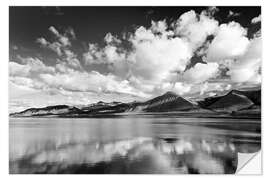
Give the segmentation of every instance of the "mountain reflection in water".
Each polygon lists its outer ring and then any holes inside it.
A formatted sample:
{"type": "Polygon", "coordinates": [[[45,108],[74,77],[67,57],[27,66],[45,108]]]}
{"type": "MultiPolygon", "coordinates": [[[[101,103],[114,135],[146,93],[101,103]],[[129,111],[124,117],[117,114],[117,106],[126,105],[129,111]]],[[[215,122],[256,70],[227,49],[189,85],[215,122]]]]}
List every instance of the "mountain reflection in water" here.
{"type": "Polygon", "coordinates": [[[37,118],[20,118],[10,119],[10,173],[66,173],[70,174],[77,173],[89,174],[108,173],[124,174],[149,173],[175,173],[179,174],[188,173],[209,173],[213,174],[234,173],[237,167],[237,152],[248,153],[255,152],[260,149],[260,133],[258,130],[261,123],[257,120],[241,120],[233,119],[233,122],[227,119],[199,119],[195,120],[191,118],[169,118],[129,117],[117,118],[81,119],[37,118]],[[227,125],[237,123],[238,128],[245,127],[242,131],[233,129],[228,129],[217,128],[218,124],[229,122],[227,125]],[[255,130],[247,131],[246,126],[257,127],[255,130]],[[212,127],[213,122],[216,126],[212,127]]]}

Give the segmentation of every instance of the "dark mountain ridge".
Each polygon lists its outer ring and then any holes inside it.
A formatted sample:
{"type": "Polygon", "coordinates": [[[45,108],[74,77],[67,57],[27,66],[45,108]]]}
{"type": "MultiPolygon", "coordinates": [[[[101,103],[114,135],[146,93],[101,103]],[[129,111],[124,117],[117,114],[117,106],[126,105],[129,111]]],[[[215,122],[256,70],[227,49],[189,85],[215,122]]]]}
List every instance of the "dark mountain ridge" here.
{"type": "Polygon", "coordinates": [[[187,100],[173,92],[168,92],[162,95],[146,101],[144,102],[134,102],[128,103],[114,102],[108,103],[100,101],[86,106],[78,107],[73,106],[63,105],[50,106],[42,108],[33,108],[27,109],[21,112],[15,113],[10,114],[10,116],[41,116],[52,115],[69,117],[79,117],[96,115],[103,114],[108,114],[130,112],[187,112],[191,113],[200,112],[205,112],[202,110],[207,110],[209,112],[234,113],[243,112],[253,112],[260,113],[261,97],[261,90],[249,91],[245,91],[233,90],[222,96],[208,97],[201,101],[199,101],[195,104],[187,100]]]}

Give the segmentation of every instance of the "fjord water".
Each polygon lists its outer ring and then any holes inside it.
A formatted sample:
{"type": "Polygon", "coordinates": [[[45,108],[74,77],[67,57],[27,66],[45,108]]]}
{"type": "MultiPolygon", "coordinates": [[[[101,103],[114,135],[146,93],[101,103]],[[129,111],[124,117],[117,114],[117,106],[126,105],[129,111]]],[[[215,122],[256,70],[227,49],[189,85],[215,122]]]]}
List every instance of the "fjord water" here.
{"type": "Polygon", "coordinates": [[[237,157],[238,153],[253,153],[260,150],[261,128],[260,119],[230,118],[226,117],[210,118],[202,118],[186,117],[182,115],[136,114],[131,115],[123,115],[107,116],[96,118],[64,118],[42,117],[16,118],[10,118],[9,127],[9,159],[10,173],[81,173],[85,174],[92,173],[115,173],[119,174],[126,173],[132,174],[137,173],[221,173],[235,173],[237,166],[237,157]]]}

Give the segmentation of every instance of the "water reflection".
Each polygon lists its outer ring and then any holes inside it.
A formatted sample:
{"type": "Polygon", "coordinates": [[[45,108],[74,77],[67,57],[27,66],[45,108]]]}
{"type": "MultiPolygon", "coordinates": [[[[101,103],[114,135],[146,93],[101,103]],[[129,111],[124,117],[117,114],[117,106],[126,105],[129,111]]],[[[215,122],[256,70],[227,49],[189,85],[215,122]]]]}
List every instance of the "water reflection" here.
{"type": "Polygon", "coordinates": [[[214,174],[234,173],[237,167],[237,152],[257,152],[260,148],[260,135],[255,132],[229,130],[227,129],[216,129],[203,126],[181,124],[177,124],[152,123],[163,121],[164,119],[152,120],[146,119],[142,120],[124,119],[95,119],[87,120],[61,119],[64,121],[53,119],[21,119],[11,120],[10,125],[10,173],[90,173],[115,173],[119,174],[126,173],[132,174],[137,173],[208,173],[214,174]]]}

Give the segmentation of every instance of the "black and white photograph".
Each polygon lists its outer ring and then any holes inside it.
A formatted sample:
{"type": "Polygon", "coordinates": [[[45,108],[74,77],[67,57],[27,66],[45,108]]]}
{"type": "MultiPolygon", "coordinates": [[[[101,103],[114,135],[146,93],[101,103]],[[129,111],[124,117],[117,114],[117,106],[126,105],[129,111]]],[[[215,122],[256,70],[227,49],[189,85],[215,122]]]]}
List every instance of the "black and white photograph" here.
{"type": "Polygon", "coordinates": [[[240,159],[253,156],[261,150],[261,95],[262,73],[262,45],[261,16],[261,6],[8,6],[9,13],[8,106],[8,139],[9,153],[8,158],[9,174],[236,174],[246,163],[240,159]]]}

